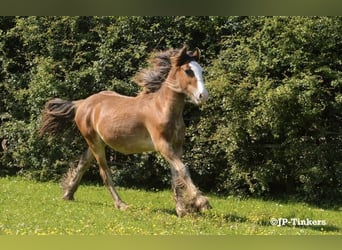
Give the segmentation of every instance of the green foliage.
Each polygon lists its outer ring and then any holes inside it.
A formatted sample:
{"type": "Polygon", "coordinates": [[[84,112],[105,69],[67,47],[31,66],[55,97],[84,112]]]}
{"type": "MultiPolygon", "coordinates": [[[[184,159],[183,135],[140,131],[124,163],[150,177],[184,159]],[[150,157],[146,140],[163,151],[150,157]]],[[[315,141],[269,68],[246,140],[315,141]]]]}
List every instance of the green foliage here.
{"type": "Polygon", "coordinates": [[[247,191],[258,195],[290,193],[300,194],[303,199],[316,201],[340,199],[342,190],[341,173],[341,104],[339,100],[341,92],[341,77],[339,52],[342,48],[339,36],[342,25],[342,18],[308,18],[296,17],[286,18],[279,17],[275,18],[251,18],[244,20],[245,28],[251,34],[233,35],[223,42],[223,49],[210,70],[212,82],[226,94],[213,97],[222,104],[221,119],[214,134],[221,147],[226,153],[227,160],[231,168],[223,183],[227,189],[234,192],[242,188],[243,194],[247,191]]]}
{"type": "MultiPolygon", "coordinates": [[[[0,150],[0,176],[22,174],[38,180],[57,180],[77,159],[86,146],[83,139],[72,131],[53,139],[49,138],[39,139],[36,132],[40,125],[41,113],[46,101],[54,97],[72,100],[84,98],[96,92],[107,89],[130,95],[136,95],[140,90],[131,80],[136,71],[146,66],[146,61],[151,51],[173,47],[180,47],[185,43],[202,50],[201,64],[204,66],[210,98],[208,103],[200,108],[188,103],[184,112],[187,128],[184,159],[196,184],[206,191],[239,195],[274,196],[285,194],[296,194],[302,199],[321,202],[342,200],[341,128],[342,98],[341,90],[342,18],[337,17],[7,17],[0,17],[0,139],[5,148],[0,150]]],[[[107,158],[114,170],[114,181],[121,186],[158,189],[168,187],[170,182],[169,167],[163,159],[152,154],[126,156],[110,151],[107,158]]],[[[99,181],[97,168],[92,168],[86,177],[90,181],[99,181]]]]}

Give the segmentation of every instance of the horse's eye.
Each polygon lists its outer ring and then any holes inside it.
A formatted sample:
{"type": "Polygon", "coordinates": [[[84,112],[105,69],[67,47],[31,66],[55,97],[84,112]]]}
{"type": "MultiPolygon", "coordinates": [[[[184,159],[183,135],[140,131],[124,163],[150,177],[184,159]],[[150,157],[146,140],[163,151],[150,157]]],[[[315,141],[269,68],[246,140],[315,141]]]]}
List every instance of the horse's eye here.
{"type": "Polygon", "coordinates": [[[190,69],[185,69],[185,73],[189,76],[192,77],[194,77],[194,72],[190,69]]]}

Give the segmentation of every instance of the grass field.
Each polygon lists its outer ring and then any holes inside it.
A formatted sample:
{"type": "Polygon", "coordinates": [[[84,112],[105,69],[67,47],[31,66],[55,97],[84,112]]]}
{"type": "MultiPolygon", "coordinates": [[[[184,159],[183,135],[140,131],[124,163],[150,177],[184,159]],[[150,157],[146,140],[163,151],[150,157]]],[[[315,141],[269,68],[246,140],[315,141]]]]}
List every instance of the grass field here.
{"type": "Polygon", "coordinates": [[[225,197],[209,196],[213,209],[205,213],[178,218],[174,210],[174,205],[170,191],[148,192],[139,190],[123,189],[118,189],[121,196],[132,207],[127,211],[121,211],[115,210],[108,192],[103,186],[91,186],[81,185],[75,196],[76,200],[71,202],[61,200],[61,191],[57,183],[38,183],[17,178],[0,178],[0,235],[326,235],[342,235],[342,208],[331,210],[323,209],[303,203],[284,201],[265,201],[254,199],[240,199],[233,197],[225,197]]]}

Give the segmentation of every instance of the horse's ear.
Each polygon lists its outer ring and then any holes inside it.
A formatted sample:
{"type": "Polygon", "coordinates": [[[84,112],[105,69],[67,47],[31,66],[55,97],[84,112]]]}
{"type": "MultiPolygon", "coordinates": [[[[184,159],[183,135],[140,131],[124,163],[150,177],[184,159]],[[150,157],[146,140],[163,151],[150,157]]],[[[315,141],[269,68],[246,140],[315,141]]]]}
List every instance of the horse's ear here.
{"type": "Polygon", "coordinates": [[[201,52],[199,48],[197,46],[195,52],[193,52],[192,57],[197,61],[199,61],[201,54],[201,52]]]}
{"type": "Polygon", "coordinates": [[[189,47],[186,45],[184,45],[175,56],[171,57],[171,63],[175,66],[181,66],[183,64],[184,60],[184,59],[187,55],[187,52],[189,47]]]}

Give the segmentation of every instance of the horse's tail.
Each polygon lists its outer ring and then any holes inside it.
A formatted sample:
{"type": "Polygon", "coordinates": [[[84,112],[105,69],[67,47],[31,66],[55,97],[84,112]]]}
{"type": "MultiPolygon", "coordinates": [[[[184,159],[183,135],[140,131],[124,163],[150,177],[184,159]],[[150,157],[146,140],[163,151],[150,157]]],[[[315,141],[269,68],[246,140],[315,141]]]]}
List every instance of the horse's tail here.
{"type": "Polygon", "coordinates": [[[46,103],[45,108],[42,114],[42,124],[39,131],[39,135],[40,137],[47,133],[54,135],[66,128],[70,127],[73,125],[77,104],[78,102],[67,101],[57,98],[51,100],[46,103]]]}

